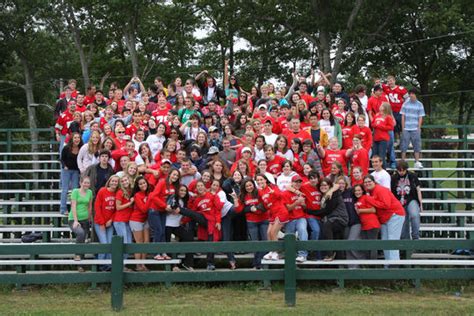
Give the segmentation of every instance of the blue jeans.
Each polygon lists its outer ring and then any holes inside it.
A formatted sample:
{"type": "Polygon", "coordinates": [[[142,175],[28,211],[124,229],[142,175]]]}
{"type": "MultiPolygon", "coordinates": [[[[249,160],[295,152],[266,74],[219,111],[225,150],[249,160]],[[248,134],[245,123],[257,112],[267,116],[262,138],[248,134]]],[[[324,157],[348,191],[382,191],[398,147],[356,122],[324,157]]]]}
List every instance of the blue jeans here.
{"type": "Polygon", "coordinates": [[[166,241],[165,237],[166,223],[166,214],[165,212],[161,212],[151,209],[148,212],[148,221],[150,228],[152,232],[152,238],[153,242],[157,243],[158,242],[164,242],[166,241]]]}
{"type": "MultiPolygon", "coordinates": [[[[307,224],[306,218],[301,218],[293,220],[292,220],[286,225],[285,232],[288,234],[293,234],[298,231],[298,239],[301,241],[307,241],[308,239],[307,224]]],[[[302,250],[298,251],[298,256],[301,256],[305,258],[307,257],[308,253],[306,250],[302,250]]]]}
{"type": "MultiPolygon", "coordinates": [[[[267,232],[269,224],[269,222],[265,220],[266,221],[256,222],[247,222],[247,226],[249,235],[250,236],[250,240],[255,241],[263,241],[268,239],[267,236],[267,232]]],[[[261,268],[261,261],[265,253],[263,252],[257,252],[254,256],[253,262],[253,266],[257,268],[261,268]]]]}
{"type": "Polygon", "coordinates": [[[65,214],[67,211],[67,200],[68,190],[70,189],[74,189],[79,187],[79,175],[80,177],[79,170],[77,170],[61,169],[60,177],[61,191],[61,199],[60,210],[61,214],[65,214]]]}
{"type": "Polygon", "coordinates": [[[402,231],[401,239],[410,239],[410,227],[411,229],[411,239],[415,240],[419,239],[420,217],[420,208],[418,202],[415,200],[411,200],[405,207],[406,215],[405,220],[402,231]]]}
{"type": "MultiPolygon", "coordinates": [[[[232,220],[235,214],[235,210],[233,206],[224,217],[223,216],[221,220],[222,234],[222,241],[231,241],[233,233],[232,220]]],[[[227,255],[229,262],[236,262],[236,260],[233,252],[228,252],[227,255]]]]}
{"type": "Polygon", "coordinates": [[[396,164],[396,158],[394,146],[394,131],[389,131],[390,139],[387,145],[387,151],[389,155],[389,163],[392,165],[396,164]]]}
{"type": "Polygon", "coordinates": [[[387,153],[387,148],[388,142],[386,141],[374,141],[373,145],[373,149],[372,156],[377,155],[381,157],[383,164],[383,168],[386,169],[387,167],[387,161],[386,157],[387,153]]]}
{"type": "Polygon", "coordinates": [[[314,218],[308,218],[306,219],[309,226],[311,228],[311,232],[309,236],[309,240],[319,240],[320,232],[320,224],[318,219],[314,218]]]}
{"type": "MultiPolygon", "coordinates": [[[[112,242],[113,230],[113,226],[107,227],[103,230],[100,229],[100,225],[95,223],[94,226],[96,234],[98,239],[101,244],[111,243],[112,242]]],[[[111,259],[111,254],[109,253],[105,254],[101,253],[103,254],[98,254],[98,258],[99,260],[104,259],[111,259]]]]}
{"type": "MultiPolygon", "coordinates": [[[[391,218],[386,223],[381,225],[381,240],[400,240],[402,230],[405,219],[405,217],[399,215],[393,214],[391,218]]],[[[384,256],[386,260],[399,260],[400,258],[399,254],[399,250],[384,250],[384,256]]]]}
{"type": "MultiPolygon", "coordinates": [[[[113,225],[117,235],[123,237],[123,242],[128,244],[132,243],[132,233],[128,222],[114,222],[113,225]]],[[[128,254],[124,253],[124,259],[128,259],[128,254]]]]}

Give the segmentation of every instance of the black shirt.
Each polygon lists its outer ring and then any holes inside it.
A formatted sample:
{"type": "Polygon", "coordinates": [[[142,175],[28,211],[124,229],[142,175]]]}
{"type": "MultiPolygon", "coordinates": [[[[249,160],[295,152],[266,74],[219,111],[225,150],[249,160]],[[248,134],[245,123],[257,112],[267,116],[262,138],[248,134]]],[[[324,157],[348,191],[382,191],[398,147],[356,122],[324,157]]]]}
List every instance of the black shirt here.
{"type": "Polygon", "coordinates": [[[61,163],[63,168],[66,167],[70,170],[79,170],[77,162],[77,158],[78,154],[76,154],[72,153],[71,148],[67,145],[63,147],[61,154],[61,163]]]}

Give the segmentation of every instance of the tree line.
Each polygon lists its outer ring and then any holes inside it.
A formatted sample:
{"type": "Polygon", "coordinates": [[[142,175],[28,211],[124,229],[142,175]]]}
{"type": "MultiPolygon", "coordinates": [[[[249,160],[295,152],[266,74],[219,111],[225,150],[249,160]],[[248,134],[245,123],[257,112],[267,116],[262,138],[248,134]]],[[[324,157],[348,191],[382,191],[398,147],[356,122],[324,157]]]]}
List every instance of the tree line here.
{"type": "Polygon", "coordinates": [[[0,121],[0,127],[45,126],[51,123],[51,113],[44,104],[53,105],[59,93],[59,87],[71,78],[77,78],[79,91],[83,91],[92,83],[105,89],[114,81],[124,85],[133,76],[138,76],[149,85],[158,74],[168,83],[177,76],[187,78],[206,68],[211,74],[221,79],[225,60],[229,60],[230,71],[236,74],[244,88],[262,84],[272,77],[290,84],[293,71],[309,76],[311,69],[331,73],[331,81],[343,81],[349,90],[359,83],[373,85],[373,78],[395,74],[400,84],[419,87],[430,122],[469,124],[474,108],[473,96],[474,78],[472,51],[474,37],[473,8],[470,0],[415,1],[411,0],[389,1],[299,0],[292,1],[260,0],[251,1],[237,0],[156,1],[148,0],[2,0],[0,6],[0,105],[5,120],[0,121]]]}

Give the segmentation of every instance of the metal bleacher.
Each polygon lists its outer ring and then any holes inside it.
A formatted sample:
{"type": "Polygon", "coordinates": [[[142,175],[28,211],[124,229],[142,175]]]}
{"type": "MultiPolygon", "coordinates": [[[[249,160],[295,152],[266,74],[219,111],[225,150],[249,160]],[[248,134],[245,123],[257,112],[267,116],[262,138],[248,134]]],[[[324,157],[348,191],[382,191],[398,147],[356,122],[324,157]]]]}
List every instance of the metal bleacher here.
{"type": "MultiPolygon", "coordinates": [[[[52,140],[49,145],[44,141],[41,145],[41,151],[31,152],[27,148],[23,151],[9,151],[4,149],[0,151],[0,162],[2,166],[0,170],[0,242],[18,242],[23,234],[29,232],[41,232],[43,236],[43,241],[72,242],[71,236],[65,217],[59,213],[60,185],[59,181],[60,171],[59,157],[56,143],[52,140]]],[[[456,148],[448,150],[432,149],[423,150],[423,169],[410,169],[418,175],[422,184],[423,206],[421,233],[422,238],[431,239],[457,239],[474,238],[474,212],[472,208],[474,201],[473,196],[474,150],[466,146],[460,149],[456,148]]],[[[413,166],[413,161],[410,151],[408,162],[413,166]]]]}

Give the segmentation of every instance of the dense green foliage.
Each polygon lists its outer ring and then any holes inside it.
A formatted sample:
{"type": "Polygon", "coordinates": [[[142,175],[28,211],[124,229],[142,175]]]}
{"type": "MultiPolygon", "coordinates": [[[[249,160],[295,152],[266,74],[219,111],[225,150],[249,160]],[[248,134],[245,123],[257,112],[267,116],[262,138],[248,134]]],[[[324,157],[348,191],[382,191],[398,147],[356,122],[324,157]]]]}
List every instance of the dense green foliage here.
{"type": "MultiPolygon", "coordinates": [[[[421,88],[422,100],[430,114],[429,122],[469,123],[474,109],[472,45],[474,40],[473,6],[470,0],[419,1],[409,0],[392,2],[360,0],[351,2],[340,0],[283,1],[201,0],[196,1],[100,0],[2,0],[0,6],[0,108],[4,119],[0,121],[0,127],[26,127],[32,123],[28,121],[28,103],[54,104],[60,88],[70,78],[77,78],[80,92],[91,82],[106,89],[111,82],[116,81],[122,86],[136,73],[146,85],[151,84],[155,76],[160,75],[167,83],[177,76],[185,78],[203,69],[222,79],[223,60],[230,59],[230,69],[240,77],[243,88],[247,90],[254,84],[260,84],[270,79],[290,83],[292,70],[309,76],[311,68],[332,73],[332,80],[343,80],[350,91],[357,83],[372,85],[372,77],[395,74],[400,83],[421,88]]],[[[36,114],[39,127],[51,124],[51,112],[44,106],[38,106],[36,114]]]]}

